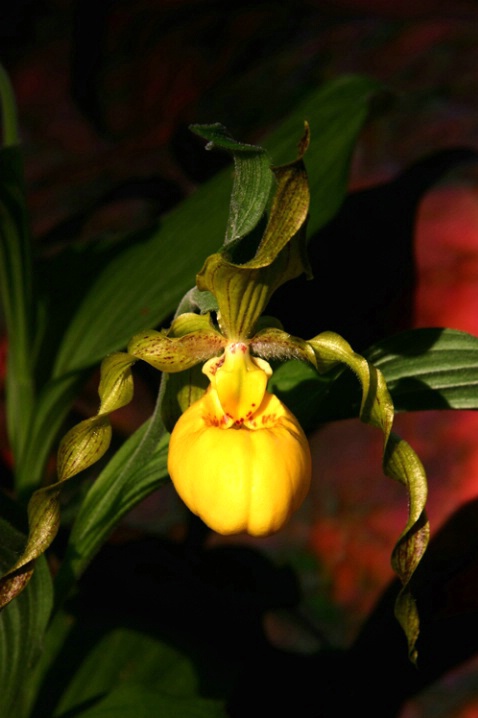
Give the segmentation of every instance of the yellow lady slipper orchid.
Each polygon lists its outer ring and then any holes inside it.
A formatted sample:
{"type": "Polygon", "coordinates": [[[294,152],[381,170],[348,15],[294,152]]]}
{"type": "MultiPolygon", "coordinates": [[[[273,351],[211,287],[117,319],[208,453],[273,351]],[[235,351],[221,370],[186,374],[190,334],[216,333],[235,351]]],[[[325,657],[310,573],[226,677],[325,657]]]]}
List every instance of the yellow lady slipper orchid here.
{"type": "Polygon", "coordinates": [[[279,530],[303,501],[309,488],[311,473],[311,457],[307,439],[297,420],[278,398],[266,390],[267,381],[272,372],[267,361],[251,356],[246,342],[236,342],[228,345],[221,357],[209,360],[202,369],[211,382],[206,393],[183,413],[177,422],[171,435],[168,460],[168,470],[178,493],[188,507],[216,532],[227,535],[244,531],[256,536],[271,534],[279,530]]]}

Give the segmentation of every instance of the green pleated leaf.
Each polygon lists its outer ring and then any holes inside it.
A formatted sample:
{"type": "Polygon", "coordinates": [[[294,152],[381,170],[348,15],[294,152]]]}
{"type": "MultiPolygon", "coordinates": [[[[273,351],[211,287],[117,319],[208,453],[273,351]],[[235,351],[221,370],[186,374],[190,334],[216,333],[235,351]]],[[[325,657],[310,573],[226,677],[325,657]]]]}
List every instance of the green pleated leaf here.
{"type": "Polygon", "coordinates": [[[69,613],[62,611],[52,612],[52,617],[44,637],[41,655],[29,675],[28,682],[28,688],[31,697],[29,703],[32,709],[25,714],[30,718],[46,715],[51,716],[52,710],[42,710],[43,706],[39,709],[38,703],[42,701],[42,696],[45,692],[50,696],[51,692],[47,677],[56,669],[52,667],[61,654],[74,626],[72,617],[69,613]]]}
{"type": "Polygon", "coordinates": [[[428,328],[408,331],[376,344],[366,352],[367,359],[380,369],[385,376],[397,410],[406,411],[429,409],[478,409],[478,338],[465,332],[450,329],[428,328]]]}
{"type": "Polygon", "coordinates": [[[206,149],[220,148],[226,150],[232,154],[234,161],[234,175],[227,228],[224,244],[241,238],[253,230],[263,215],[269,198],[273,179],[269,158],[264,148],[238,142],[231,138],[225,127],[220,124],[210,125],[192,125],[190,129],[209,141],[206,149]]]}
{"type": "MultiPolygon", "coordinates": [[[[32,698],[29,681],[29,675],[41,653],[45,632],[52,608],[52,583],[48,567],[45,560],[41,559],[38,563],[32,580],[16,601],[10,604],[0,612],[0,702],[2,718],[25,718],[28,714],[28,708],[32,698]]],[[[25,542],[25,536],[8,521],[4,518],[0,518],[0,570],[3,571],[14,562],[25,542]]],[[[10,502],[0,493],[0,513],[2,517],[11,516],[10,502]]]]}
{"type": "Polygon", "coordinates": [[[65,566],[68,567],[70,559],[75,568],[75,574],[80,575],[119,521],[144,498],[168,481],[167,462],[169,435],[164,435],[151,452],[147,459],[141,459],[141,452],[145,452],[151,439],[148,433],[151,423],[124,444],[95,482],[86,498],[74,523],[69,541],[65,566]]]}
{"type": "Polygon", "coordinates": [[[121,518],[144,498],[162,485],[168,480],[167,461],[169,434],[164,432],[158,403],[153,417],[141,427],[124,443],[107,464],[87,493],[73,524],[66,551],[56,582],[57,601],[61,603],[121,518]]]}
{"type": "MultiPolygon", "coordinates": [[[[393,400],[396,412],[442,409],[478,409],[478,338],[467,333],[451,329],[427,328],[407,331],[378,343],[364,352],[364,356],[382,372],[393,400]]],[[[270,381],[271,387],[291,408],[305,427],[310,428],[325,421],[349,418],[357,415],[360,403],[360,392],[353,377],[339,368],[331,369],[328,375],[318,376],[312,368],[304,363],[290,362],[278,367],[270,381]]]]}
{"type": "MultiPolygon", "coordinates": [[[[21,456],[26,444],[34,398],[33,374],[34,366],[33,338],[34,316],[34,303],[32,289],[30,234],[24,184],[22,157],[18,144],[10,144],[0,149],[0,296],[2,312],[8,336],[6,391],[7,428],[11,448],[17,461],[21,460],[21,456]]],[[[7,77],[0,65],[0,101],[5,117],[15,113],[7,77]]],[[[4,127],[5,138],[14,139],[16,134],[15,120],[12,116],[7,122],[11,127],[4,127]]]]}
{"type": "MultiPolygon", "coordinates": [[[[142,685],[126,684],[114,690],[96,706],[76,714],[80,718],[132,718],[150,718],[154,715],[163,718],[228,718],[222,702],[195,697],[183,698],[169,695],[152,689],[145,689],[142,685]]],[[[60,714],[57,718],[63,718],[60,714]]],[[[68,718],[65,713],[64,718],[68,718]]]]}
{"type": "Polygon", "coordinates": [[[331,332],[324,332],[308,342],[315,351],[318,370],[327,371],[336,363],[345,364],[356,376],[361,384],[362,392],[360,411],[361,420],[381,429],[384,441],[383,460],[384,473],[399,482],[405,487],[408,497],[408,521],[393,551],[392,564],[402,583],[402,588],[396,600],[395,611],[407,638],[410,659],[415,662],[417,657],[416,644],[419,632],[419,618],[417,608],[409,590],[409,582],[425,551],[429,540],[429,526],[425,513],[425,506],[427,494],[427,480],[423,466],[412,448],[403,440],[391,433],[394,415],[394,407],[384,378],[380,371],[361,356],[355,353],[343,338],[331,332]]]}
{"type": "Polygon", "coordinates": [[[78,625],[74,627],[57,660],[69,667],[64,685],[52,687],[58,697],[53,716],[59,716],[68,711],[78,711],[78,715],[83,715],[82,707],[100,706],[104,697],[122,687],[127,686],[141,687],[145,693],[152,690],[165,695],[182,699],[197,697],[198,677],[193,662],[179,651],[145,632],[130,628],[116,627],[100,629],[96,620],[80,619],[78,625]]]}

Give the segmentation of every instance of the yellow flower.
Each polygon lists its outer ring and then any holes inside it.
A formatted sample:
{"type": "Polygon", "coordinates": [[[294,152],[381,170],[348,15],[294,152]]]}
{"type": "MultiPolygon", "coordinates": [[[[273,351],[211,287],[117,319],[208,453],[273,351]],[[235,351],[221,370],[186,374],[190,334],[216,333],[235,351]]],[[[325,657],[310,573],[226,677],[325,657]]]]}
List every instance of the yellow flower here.
{"type": "Polygon", "coordinates": [[[267,392],[266,387],[271,370],[267,361],[251,356],[246,342],[230,343],[221,357],[209,360],[203,368],[211,383],[206,393],[183,413],[176,424],[170,438],[168,469],[177,491],[187,506],[215,531],[222,534],[231,534],[244,531],[257,536],[270,534],[280,529],[302,502],[309,488],[311,471],[310,449],[305,435],[297,420],[276,396],[267,392]]]}

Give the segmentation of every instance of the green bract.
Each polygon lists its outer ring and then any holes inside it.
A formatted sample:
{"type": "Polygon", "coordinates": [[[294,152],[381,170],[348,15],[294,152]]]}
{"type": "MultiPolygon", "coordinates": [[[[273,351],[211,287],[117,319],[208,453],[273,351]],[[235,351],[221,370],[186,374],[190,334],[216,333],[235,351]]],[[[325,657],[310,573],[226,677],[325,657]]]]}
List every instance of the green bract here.
{"type": "Polygon", "coordinates": [[[247,257],[247,244],[241,242],[225,245],[221,252],[211,255],[197,277],[197,288],[213,293],[219,308],[219,320],[224,333],[229,339],[248,338],[253,331],[272,294],[280,285],[307,270],[305,250],[305,224],[309,207],[309,189],[303,158],[309,142],[309,133],[307,128],[302,142],[299,158],[289,165],[274,170],[277,186],[267,224],[261,240],[252,257],[247,257]]]}

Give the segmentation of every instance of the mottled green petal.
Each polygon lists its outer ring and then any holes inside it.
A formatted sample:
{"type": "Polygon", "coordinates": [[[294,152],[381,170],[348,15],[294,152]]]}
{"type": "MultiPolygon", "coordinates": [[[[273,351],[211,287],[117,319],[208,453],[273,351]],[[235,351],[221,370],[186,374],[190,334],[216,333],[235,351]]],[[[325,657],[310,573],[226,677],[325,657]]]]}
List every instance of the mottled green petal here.
{"type": "Polygon", "coordinates": [[[224,337],[218,332],[214,330],[204,331],[194,331],[179,337],[171,338],[164,333],[153,330],[149,330],[136,335],[128,345],[128,352],[137,358],[145,361],[160,371],[169,373],[183,371],[205,361],[220,352],[225,343],[224,337]]]}
{"type": "Polygon", "coordinates": [[[0,580],[0,609],[12,600],[24,587],[32,575],[34,562],[49,546],[55,537],[60,523],[60,496],[64,482],[97,462],[109,448],[112,432],[108,414],[131,401],[133,393],[131,366],[136,361],[135,357],[125,353],[118,353],[109,356],[102,363],[99,389],[101,404],[97,415],[81,422],[73,427],[65,436],[59,446],[57,463],[58,481],[35,492],[30,499],[28,506],[29,533],[24,551],[17,561],[0,580]]]}
{"type": "Polygon", "coordinates": [[[102,457],[109,446],[111,439],[111,426],[107,415],[99,415],[83,421],[73,427],[66,435],[60,444],[58,452],[58,474],[62,481],[68,479],[92,465],[102,457]]]}
{"type": "MultiPolygon", "coordinates": [[[[203,395],[209,382],[207,378],[202,371],[202,367],[196,361],[193,366],[178,372],[163,374],[161,382],[161,416],[165,427],[169,432],[173,430],[175,423],[186,409],[203,395]]],[[[214,326],[209,313],[203,314],[198,314],[191,312],[185,312],[176,317],[167,333],[170,338],[184,337],[192,332],[201,333],[205,335],[214,335],[214,345],[219,344],[215,354],[219,353],[226,342],[225,338],[215,330],[214,326]]],[[[208,354],[204,359],[208,359],[212,356],[208,354]]]]}
{"type": "Polygon", "coordinates": [[[105,358],[102,363],[101,368],[101,378],[98,391],[101,402],[99,414],[106,414],[130,403],[133,397],[134,387],[131,369],[136,360],[135,358],[126,353],[115,353],[105,358]]]}
{"type": "MultiPolygon", "coordinates": [[[[299,231],[305,223],[308,213],[310,201],[309,183],[303,157],[308,147],[310,138],[308,124],[300,143],[298,157],[294,162],[273,169],[277,182],[277,188],[266,228],[256,255],[247,265],[258,268],[270,265],[274,261],[278,254],[299,231]]],[[[300,271],[309,270],[304,253],[301,259],[300,271]]],[[[293,277],[288,277],[281,281],[286,281],[293,277]]]]}

